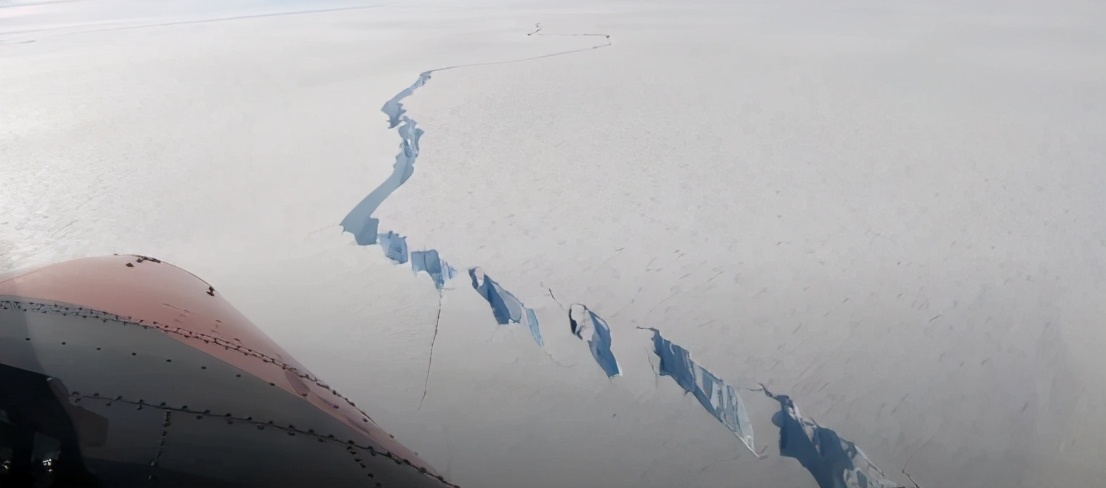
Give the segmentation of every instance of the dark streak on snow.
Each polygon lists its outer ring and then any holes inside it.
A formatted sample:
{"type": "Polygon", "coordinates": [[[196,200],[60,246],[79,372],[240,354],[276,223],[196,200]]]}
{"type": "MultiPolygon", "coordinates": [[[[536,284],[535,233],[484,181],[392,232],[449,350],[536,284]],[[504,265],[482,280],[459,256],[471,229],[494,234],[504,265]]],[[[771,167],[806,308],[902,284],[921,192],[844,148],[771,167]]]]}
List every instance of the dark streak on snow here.
{"type": "Polygon", "coordinates": [[[427,395],[429,378],[431,373],[434,350],[434,346],[436,345],[436,340],[439,330],[441,315],[443,294],[439,289],[438,309],[435,324],[434,333],[432,339],[430,352],[427,369],[424,381],[424,390],[417,410],[420,410],[427,395]]]}

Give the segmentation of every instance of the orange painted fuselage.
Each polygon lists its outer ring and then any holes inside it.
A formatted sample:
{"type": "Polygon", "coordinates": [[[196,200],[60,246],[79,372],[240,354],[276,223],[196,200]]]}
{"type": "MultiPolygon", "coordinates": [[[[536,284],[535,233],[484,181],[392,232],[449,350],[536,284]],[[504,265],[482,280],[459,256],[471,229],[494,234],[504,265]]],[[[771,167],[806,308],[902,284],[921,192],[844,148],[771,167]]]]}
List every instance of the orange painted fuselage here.
{"type": "Polygon", "coordinates": [[[37,479],[41,483],[84,483],[96,486],[289,486],[437,488],[452,486],[412,452],[396,441],[350,401],[298,363],[227,302],[210,285],[182,269],[149,257],[119,255],[69,261],[0,277],[0,427],[0,486],[37,479]]]}

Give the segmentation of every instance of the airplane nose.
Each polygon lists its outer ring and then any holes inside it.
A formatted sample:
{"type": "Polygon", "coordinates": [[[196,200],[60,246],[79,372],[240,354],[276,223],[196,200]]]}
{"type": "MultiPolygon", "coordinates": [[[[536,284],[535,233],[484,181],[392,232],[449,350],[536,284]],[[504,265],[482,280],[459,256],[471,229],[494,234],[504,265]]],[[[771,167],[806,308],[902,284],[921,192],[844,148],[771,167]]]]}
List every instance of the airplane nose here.
{"type": "Polygon", "coordinates": [[[128,486],[157,478],[160,486],[370,486],[423,488],[452,486],[416,454],[399,443],[349,400],[309,371],[224,300],[216,288],[184,270],[151,257],[117,255],[70,261],[0,277],[0,364],[53,382],[53,390],[71,419],[85,466],[107,486],[128,486]]]}

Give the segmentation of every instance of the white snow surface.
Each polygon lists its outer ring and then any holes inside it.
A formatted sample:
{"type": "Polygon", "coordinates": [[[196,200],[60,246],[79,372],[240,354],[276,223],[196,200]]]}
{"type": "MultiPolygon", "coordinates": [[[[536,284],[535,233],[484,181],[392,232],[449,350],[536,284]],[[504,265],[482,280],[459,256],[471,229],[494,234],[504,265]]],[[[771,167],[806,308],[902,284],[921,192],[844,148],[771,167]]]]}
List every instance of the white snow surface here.
{"type": "Polygon", "coordinates": [[[655,327],[737,387],[762,383],[800,403],[805,415],[856,443],[891,477],[906,484],[902,466],[924,487],[1102,487],[1106,464],[1106,180],[1106,4],[1087,1],[681,1],[537,0],[140,2],[135,1],[0,2],[0,272],[40,263],[119,252],[154,256],[202,276],[261,328],[454,482],[466,487],[812,487],[815,483],[795,460],[776,456],[775,401],[744,393],[766,460],[757,460],[674,382],[656,378],[648,327],[655,327]],[[543,34],[608,33],[612,46],[520,62],[439,71],[403,104],[425,133],[413,176],[376,211],[382,228],[404,234],[412,250],[433,248],[458,269],[479,265],[539,315],[546,351],[521,327],[497,326],[484,300],[461,278],[446,286],[427,397],[419,409],[440,297],[432,282],[341,233],[337,222],[391,172],[400,140],[379,108],[430,68],[522,59],[599,45],[603,37],[526,35],[540,21],[543,34]],[[624,376],[609,381],[569,330],[566,305],[583,303],[609,322],[624,376]]]}

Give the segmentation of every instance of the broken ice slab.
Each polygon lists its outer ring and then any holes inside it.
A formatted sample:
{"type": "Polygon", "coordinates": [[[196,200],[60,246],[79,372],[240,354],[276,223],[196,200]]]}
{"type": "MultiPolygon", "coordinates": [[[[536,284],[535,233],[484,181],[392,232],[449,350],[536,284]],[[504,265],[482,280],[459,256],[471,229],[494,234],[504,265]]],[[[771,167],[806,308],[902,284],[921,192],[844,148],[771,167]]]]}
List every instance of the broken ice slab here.
{"type": "Polygon", "coordinates": [[[607,323],[601,318],[585,306],[578,304],[573,304],[569,310],[569,320],[572,333],[588,343],[593,356],[608,377],[621,376],[622,372],[616,358],[611,350],[612,340],[610,329],[607,323]]]}
{"type": "Polygon", "coordinates": [[[499,325],[506,325],[512,323],[521,323],[525,314],[527,325],[536,343],[540,346],[544,345],[539,327],[539,323],[535,312],[531,309],[525,307],[523,303],[512,294],[504,289],[500,285],[485,274],[481,268],[476,267],[469,270],[473,288],[491,305],[494,317],[499,325]]]}
{"type": "Polygon", "coordinates": [[[411,260],[412,268],[415,273],[422,272],[426,272],[433,280],[437,289],[442,290],[446,282],[455,277],[456,270],[446,262],[440,258],[439,253],[435,250],[431,249],[426,251],[415,251],[411,252],[411,260]]]}
{"type": "Polygon", "coordinates": [[[398,264],[403,264],[408,262],[408,250],[405,237],[399,235],[394,232],[390,231],[388,233],[379,235],[378,239],[384,251],[386,257],[398,264]]]}
{"type": "Polygon", "coordinates": [[[653,334],[654,353],[660,358],[659,375],[672,377],[681,388],[694,395],[705,409],[724,425],[752,451],[756,453],[754,445],[753,427],[746,408],[736,389],[693,361],[687,350],[662,337],[658,329],[648,328],[653,334]]]}
{"type": "Polygon", "coordinates": [[[525,312],[527,325],[535,341],[540,347],[545,346],[540,332],[539,323],[534,310],[526,307],[525,312]]]}
{"type": "Polygon", "coordinates": [[[511,323],[520,323],[522,319],[523,307],[521,302],[484,273],[480,267],[474,267],[469,270],[473,288],[491,305],[497,324],[504,325],[511,323]]]}
{"type": "Polygon", "coordinates": [[[362,218],[358,215],[364,212],[359,212],[356,207],[342,222],[342,227],[344,231],[352,233],[357,244],[361,246],[369,246],[377,243],[379,223],[378,219],[366,215],[362,218]]]}
{"type": "Polygon", "coordinates": [[[855,444],[839,436],[835,431],[821,426],[812,420],[803,417],[795,403],[786,395],[774,395],[765,388],[765,394],[780,403],[780,409],[773,417],[772,422],[780,428],[779,446],[780,456],[795,458],[811,473],[820,488],[894,488],[900,485],[887,479],[883,472],[879,470],[855,444]]]}

